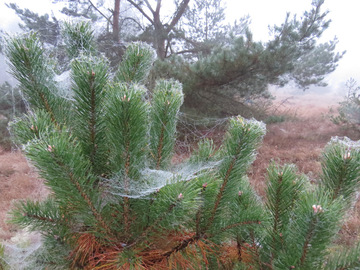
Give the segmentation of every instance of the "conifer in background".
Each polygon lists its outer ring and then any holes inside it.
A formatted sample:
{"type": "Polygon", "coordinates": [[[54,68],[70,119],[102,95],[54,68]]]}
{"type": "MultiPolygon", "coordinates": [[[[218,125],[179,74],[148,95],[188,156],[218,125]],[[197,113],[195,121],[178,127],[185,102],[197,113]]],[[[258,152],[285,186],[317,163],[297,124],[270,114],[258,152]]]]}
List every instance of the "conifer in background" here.
{"type": "MultiPolygon", "coordinates": [[[[53,77],[52,68],[35,33],[31,34],[8,39],[6,53],[11,65],[12,72],[31,105],[31,109],[26,116],[13,122],[12,129],[17,143],[22,145],[26,155],[38,169],[51,193],[45,201],[39,202],[26,201],[18,202],[12,213],[12,223],[43,233],[43,246],[29,268],[69,269],[355,269],[360,266],[358,246],[339,255],[329,254],[329,248],[340,227],[342,219],[358,188],[360,160],[359,144],[348,140],[335,139],[326,147],[323,159],[323,174],[319,187],[309,187],[304,176],[299,175],[294,167],[272,165],[269,169],[267,195],[262,201],[252,188],[246,175],[247,170],[255,158],[256,148],[260,145],[265,132],[265,125],[254,120],[246,120],[239,116],[230,119],[221,149],[217,150],[211,140],[201,142],[191,158],[179,167],[172,166],[171,160],[176,134],[177,115],[183,100],[181,85],[173,80],[159,80],[151,93],[143,86],[152,64],[154,53],[149,47],[138,43],[129,45],[123,60],[115,74],[110,74],[108,62],[89,45],[75,41],[70,44],[82,44],[71,63],[71,98],[63,98],[53,77]]],[[[71,38],[81,38],[83,42],[91,41],[92,32],[88,24],[74,25],[68,24],[66,33],[72,33],[71,38]]]]}

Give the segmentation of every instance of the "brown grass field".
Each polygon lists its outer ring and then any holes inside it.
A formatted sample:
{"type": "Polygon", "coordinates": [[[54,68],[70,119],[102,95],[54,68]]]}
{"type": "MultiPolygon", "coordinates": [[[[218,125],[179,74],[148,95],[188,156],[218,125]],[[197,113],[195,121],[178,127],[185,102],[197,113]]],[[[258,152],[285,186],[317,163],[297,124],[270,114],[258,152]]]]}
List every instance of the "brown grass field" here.
{"type": "MultiPolygon", "coordinates": [[[[345,129],[332,123],[327,116],[329,107],[324,105],[322,106],[315,106],[305,102],[300,105],[293,100],[289,105],[292,109],[290,110],[291,114],[287,121],[267,125],[267,133],[264,139],[264,143],[259,149],[257,158],[250,170],[248,174],[254,187],[259,194],[263,196],[266,185],[266,169],[270,162],[274,161],[281,164],[288,163],[292,163],[296,165],[301,173],[306,174],[312,183],[316,183],[318,177],[321,172],[321,162],[320,164],[322,150],[332,136],[346,136],[354,140],[360,140],[360,133],[350,129],[345,129]]],[[[35,170],[27,161],[20,152],[5,152],[0,150],[0,242],[11,239],[19,230],[15,227],[6,223],[7,213],[14,201],[27,198],[31,199],[40,200],[47,196],[48,192],[41,179],[39,179],[35,170]]],[[[341,232],[341,236],[338,243],[342,245],[349,245],[355,242],[360,234],[360,203],[358,202],[355,206],[341,232]]],[[[283,114],[289,115],[289,110],[283,110],[283,114]]]]}

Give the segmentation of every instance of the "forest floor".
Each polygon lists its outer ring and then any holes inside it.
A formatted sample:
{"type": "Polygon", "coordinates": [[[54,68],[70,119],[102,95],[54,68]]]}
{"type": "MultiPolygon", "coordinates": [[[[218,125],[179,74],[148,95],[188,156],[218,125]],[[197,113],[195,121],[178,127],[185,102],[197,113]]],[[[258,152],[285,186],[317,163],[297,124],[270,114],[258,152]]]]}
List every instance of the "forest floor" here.
{"type": "MultiPolygon", "coordinates": [[[[249,175],[252,184],[261,197],[266,186],[266,169],[272,161],[282,164],[287,163],[292,163],[296,165],[301,173],[306,174],[311,182],[316,182],[321,171],[321,154],[324,147],[333,136],[346,136],[354,140],[360,140],[360,133],[350,129],[345,129],[332,123],[329,118],[329,105],[335,105],[320,97],[306,101],[306,97],[287,98],[286,102],[281,102],[281,108],[276,109],[276,114],[285,116],[285,121],[267,125],[267,132],[263,144],[259,149],[257,158],[250,170],[249,175]],[[320,98],[323,102],[319,102],[320,98]]],[[[18,237],[20,231],[15,227],[6,223],[11,205],[21,199],[41,200],[49,194],[41,179],[37,175],[35,168],[31,166],[20,152],[8,152],[0,150],[0,242],[5,241],[10,242],[14,237],[18,237]]],[[[342,229],[339,244],[350,245],[360,237],[360,203],[359,201],[342,229]]]]}

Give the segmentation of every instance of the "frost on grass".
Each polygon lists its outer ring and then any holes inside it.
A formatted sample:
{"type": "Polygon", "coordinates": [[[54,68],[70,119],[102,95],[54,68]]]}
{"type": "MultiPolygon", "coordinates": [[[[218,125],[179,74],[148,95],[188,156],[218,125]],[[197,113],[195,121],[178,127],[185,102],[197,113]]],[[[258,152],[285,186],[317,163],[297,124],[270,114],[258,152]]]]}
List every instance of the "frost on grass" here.
{"type": "Polygon", "coordinates": [[[330,146],[338,145],[350,151],[351,150],[360,151],[360,140],[358,141],[354,141],[347,137],[341,137],[335,136],[334,138],[333,136],[327,146],[329,147],[330,146]]]}

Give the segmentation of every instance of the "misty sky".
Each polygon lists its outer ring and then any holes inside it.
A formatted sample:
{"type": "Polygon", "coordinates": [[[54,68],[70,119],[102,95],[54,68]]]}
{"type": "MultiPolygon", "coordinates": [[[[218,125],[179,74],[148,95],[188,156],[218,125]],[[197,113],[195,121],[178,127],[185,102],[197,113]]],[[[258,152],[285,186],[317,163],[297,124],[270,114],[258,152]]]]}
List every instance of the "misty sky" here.
{"type": "MultiPolygon", "coordinates": [[[[357,28],[360,24],[358,13],[360,9],[360,1],[354,0],[325,0],[324,8],[330,11],[328,18],[332,20],[330,27],[324,34],[321,41],[325,42],[332,39],[336,36],[339,40],[338,51],[348,51],[340,62],[336,71],[326,77],[326,81],[330,86],[321,89],[314,87],[309,92],[318,92],[322,93],[329,92],[335,92],[341,95],[345,95],[346,91],[344,84],[349,78],[353,78],[360,83],[360,54],[359,50],[360,38],[357,28]]],[[[227,19],[231,22],[246,15],[250,15],[251,19],[251,28],[253,32],[254,40],[262,40],[266,41],[268,36],[268,25],[281,24],[284,20],[287,11],[301,16],[304,11],[310,9],[311,5],[311,0],[241,0],[227,0],[227,19]]],[[[0,27],[10,29],[7,31],[15,31],[16,27],[17,18],[14,11],[6,7],[4,3],[14,2],[23,8],[28,8],[33,11],[40,13],[51,13],[51,9],[53,8],[51,0],[38,0],[34,1],[24,0],[0,0],[0,27]],[[11,29],[8,25],[12,25],[11,29]]],[[[281,91],[295,91],[288,87],[281,91]]],[[[4,66],[0,62],[0,67],[4,66]]]]}

